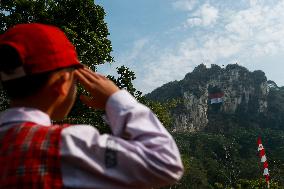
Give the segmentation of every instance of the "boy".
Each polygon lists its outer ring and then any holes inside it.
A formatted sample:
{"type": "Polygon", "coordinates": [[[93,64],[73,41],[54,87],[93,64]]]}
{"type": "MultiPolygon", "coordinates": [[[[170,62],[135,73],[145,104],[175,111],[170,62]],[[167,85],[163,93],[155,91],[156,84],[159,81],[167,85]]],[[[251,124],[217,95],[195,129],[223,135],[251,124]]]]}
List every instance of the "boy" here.
{"type": "Polygon", "coordinates": [[[0,188],[42,188],[46,189],[67,188],[94,188],[98,189],[147,188],[158,187],[174,183],[182,176],[183,168],[178,150],[175,142],[156,117],[148,108],[137,102],[126,90],[119,90],[117,86],[105,77],[95,73],[80,64],[73,46],[67,39],[63,32],[55,27],[36,23],[15,25],[0,37],[0,76],[3,87],[10,98],[11,108],[3,112],[0,117],[0,188]],[[86,125],[52,125],[51,120],[62,120],[69,112],[74,103],[76,95],[76,81],[79,81],[92,97],[81,96],[82,102],[92,108],[105,109],[113,135],[101,135],[96,128],[86,125]]]}

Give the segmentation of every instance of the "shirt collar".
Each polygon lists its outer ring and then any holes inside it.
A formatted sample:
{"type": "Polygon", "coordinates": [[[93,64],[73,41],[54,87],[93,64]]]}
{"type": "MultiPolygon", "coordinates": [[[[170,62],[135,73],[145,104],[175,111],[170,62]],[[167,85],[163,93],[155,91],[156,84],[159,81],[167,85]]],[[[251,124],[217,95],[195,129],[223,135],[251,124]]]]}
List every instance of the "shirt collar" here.
{"type": "Polygon", "coordinates": [[[32,122],[41,125],[45,126],[49,126],[51,125],[51,121],[49,115],[39,110],[34,108],[18,107],[16,108],[10,108],[0,114],[0,125],[12,123],[17,122],[32,122]]]}

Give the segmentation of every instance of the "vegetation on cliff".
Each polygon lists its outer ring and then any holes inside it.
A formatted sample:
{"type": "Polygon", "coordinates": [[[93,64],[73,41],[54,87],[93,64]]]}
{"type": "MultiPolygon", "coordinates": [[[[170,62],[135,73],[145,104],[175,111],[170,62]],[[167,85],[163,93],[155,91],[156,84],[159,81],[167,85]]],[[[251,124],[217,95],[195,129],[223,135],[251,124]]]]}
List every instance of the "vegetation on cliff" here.
{"type": "Polygon", "coordinates": [[[208,108],[206,112],[206,118],[209,120],[205,127],[201,127],[197,132],[190,132],[187,130],[181,130],[177,131],[172,128],[173,133],[183,157],[184,164],[186,169],[185,175],[181,182],[170,188],[265,188],[264,180],[260,181],[262,177],[262,172],[259,166],[259,158],[257,154],[257,137],[262,135],[267,154],[272,182],[271,188],[284,188],[284,129],[283,125],[284,113],[284,87],[279,87],[272,81],[267,81],[265,74],[261,71],[256,71],[252,72],[241,66],[234,64],[223,68],[213,64],[211,68],[208,68],[204,65],[200,65],[195,68],[193,72],[187,74],[183,80],[169,83],[162,86],[146,96],[147,98],[163,103],[169,100],[179,99],[179,104],[175,107],[169,110],[174,118],[179,114],[190,115],[190,110],[200,108],[200,103],[204,102],[208,108]],[[202,98],[208,98],[209,94],[215,86],[223,89],[216,92],[224,91],[225,95],[223,98],[224,102],[219,104],[219,108],[217,111],[213,109],[210,101],[199,101],[193,105],[192,109],[187,108],[188,100],[194,100],[202,98]],[[226,105],[226,100],[231,101],[236,98],[238,103],[229,103],[226,105]],[[234,111],[230,107],[224,108],[223,106],[235,106],[234,111]],[[187,98],[188,94],[192,97],[187,98]],[[262,108],[259,107],[264,104],[262,108]]]}

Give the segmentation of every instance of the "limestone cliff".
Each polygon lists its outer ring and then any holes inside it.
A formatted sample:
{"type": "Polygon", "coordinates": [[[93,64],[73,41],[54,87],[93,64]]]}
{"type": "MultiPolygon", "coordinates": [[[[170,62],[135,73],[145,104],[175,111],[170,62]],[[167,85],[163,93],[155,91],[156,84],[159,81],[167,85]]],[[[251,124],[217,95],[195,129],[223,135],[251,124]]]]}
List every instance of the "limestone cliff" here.
{"type": "Polygon", "coordinates": [[[175,108],[171,110],[174,119],[173,124],[173,130],[180,130],[193,132],[204,129],[210,121],[210,115],[244,115],[256,116],[266,114],[268,105],[267,100],[269,89],[265,74],[261,71],[255,71],[251,72],[245,68],[236,64],[232,64],[222,68],[216,65],[212,65],[211,68],[207,68],[202,64],[194,68],[193,72],[187,74],[183,80],[172,82],[154,90],[155,91],[145,96],[153,100],[164,101],[175,99],[179,99],[180,103],[175,108]],[[217,94],[219,101],[213,102],[217,94]]]}

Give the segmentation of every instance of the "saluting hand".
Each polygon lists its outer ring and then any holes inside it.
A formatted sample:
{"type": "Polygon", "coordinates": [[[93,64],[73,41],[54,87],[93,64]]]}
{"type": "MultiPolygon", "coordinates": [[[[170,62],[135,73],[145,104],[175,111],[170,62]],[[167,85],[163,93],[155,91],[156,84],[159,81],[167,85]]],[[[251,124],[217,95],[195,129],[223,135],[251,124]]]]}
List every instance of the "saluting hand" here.
{"type": "Polygon", "coordinates": [[[105,109],[106,104],[109,97],[120,89],[110,80],[106,78],[106,77],[96,73],[87,68],[82,68],[84,69],[79,69],[75,71],[75,75],[79,81],[83,86],[91,95],[91,97],[89,97],[85,95],[81,95],[80,98],[83,103],[90,107],[97,109],[105,109]]]}

